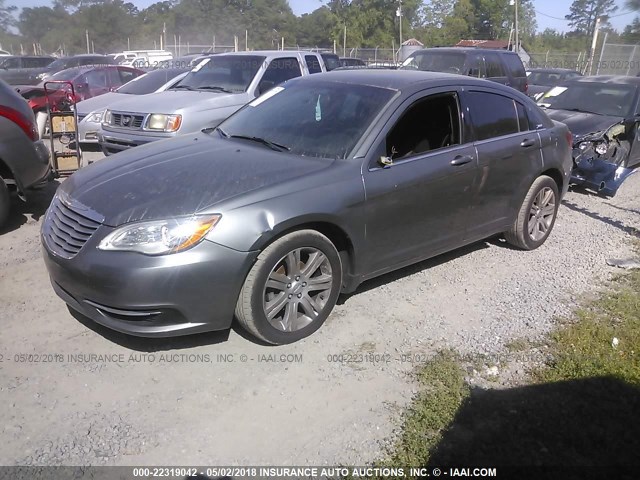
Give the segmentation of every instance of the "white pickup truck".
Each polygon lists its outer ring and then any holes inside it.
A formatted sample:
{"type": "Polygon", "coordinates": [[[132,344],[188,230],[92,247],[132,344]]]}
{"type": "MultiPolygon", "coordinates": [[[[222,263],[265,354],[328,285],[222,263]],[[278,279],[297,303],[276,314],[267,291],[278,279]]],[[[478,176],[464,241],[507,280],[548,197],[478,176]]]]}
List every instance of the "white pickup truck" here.
{"type": "Polygon", "coordinates": [[[221,122],[244,105],[273,87],[292,78],[326,71],[322,57],[317,52],[301,51],[253,51],[228,53],[213,55],[200,61],[185,78],[176,85],[163,92],[140,96],[123,101],[105,112],[99,143],[106,156],[136,146],[158,140],[217,126],[221,122]]]}

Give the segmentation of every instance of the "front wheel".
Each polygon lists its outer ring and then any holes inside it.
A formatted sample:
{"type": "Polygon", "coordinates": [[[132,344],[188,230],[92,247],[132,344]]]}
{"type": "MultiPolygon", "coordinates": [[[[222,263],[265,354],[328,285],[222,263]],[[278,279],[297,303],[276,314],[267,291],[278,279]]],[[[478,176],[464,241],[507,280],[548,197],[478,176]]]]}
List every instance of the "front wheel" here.
{"type": "Polygon", "coordinates": [[[513,225],[509,231],[505,232],[505,239],[511,244],[525,250],[533,250],[542,245],[548,237],[554,225],[559,204],[558,186],[554,180],[546,175],[542,175],[535,180],[526,195],[513,225]]]}
{"type": "Polygon", "coordinates": [[[295,342],[312,334],[322,325],[335,305],[340,292],[342,277],[342,268],[339,254],[330,240],[319,232],[312,230],[301,230],[284,236],[270,245],[261,253],[250,271],[240,292],[235,311],[237,319],[245,329],[258,338],[271,344],[285,344],[295,342]]]}

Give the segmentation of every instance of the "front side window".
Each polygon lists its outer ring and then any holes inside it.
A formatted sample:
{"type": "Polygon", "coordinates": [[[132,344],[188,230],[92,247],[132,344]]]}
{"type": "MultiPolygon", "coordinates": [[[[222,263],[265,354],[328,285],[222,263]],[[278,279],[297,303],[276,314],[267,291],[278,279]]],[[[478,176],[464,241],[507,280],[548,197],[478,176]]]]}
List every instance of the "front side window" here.
{"type": "Polygon", "coordinates": [[[323,70],[322,69],[319,61],[317,57],[313,55],[306,55],[305,57],[305,61],[307,65],[308,70],[310,74],[319,73],[323,70]]]}
{"type": "Polygon", "coordinates": [[[466,97],[468,106],[477,140],[483,140],[511,134],[520,132],[518,115],[516,107],[516,103],[512,98],[497,94],[485,92],[472,91],[468,93],[466,97]]]}
{"type": "Polygon", "coordinates": [[[254,100],[219,125],[218,133],[230,140],[256,142],[258,138],[268,141],[277,149],[301,156],[340,159],[348,157],[355,146],[380,112],[396,93],[395,90],[378,87],[312,80],[298,81],[274,88],[264,95],[254,100]]]}
{"type": "Polygon", "coordinates": [[[294,57],[287,58],[279,58],[271,61],[260,83],[259,87],[260,93],[261,93],[292,78],[301,76],[300,66],[298,60],[294,57]]]}
{"type": "Polygon", "coordinates": [[[387,136],[386,143],[386,155],[393,160],[408,158],[460,143],[460,121],[457,97],[455,93],[432,95],[419,101],[409,107],[387,136]]]}

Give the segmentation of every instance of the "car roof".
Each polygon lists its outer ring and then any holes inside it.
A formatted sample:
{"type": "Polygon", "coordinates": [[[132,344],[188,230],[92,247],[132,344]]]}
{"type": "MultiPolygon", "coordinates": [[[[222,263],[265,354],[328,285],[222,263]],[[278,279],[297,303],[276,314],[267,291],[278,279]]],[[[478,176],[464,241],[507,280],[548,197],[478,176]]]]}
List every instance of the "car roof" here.
{"type": "Polygon", "coordinates": [[[304,50],[256,50],[254,51],[225,52],[218,55],[230,56],[228,55],[239,55],[262,56],[281,56],[301,54],[315,54],[319,52],[315,52],[304,50]]]}
{"type": "Polygon", "coordinates": [[[419,53],[429,51],[434,51],[457,52],[461,52],[466,53],[471,52],[475,53],[479,52],[484,53],[488,53],[511,54],[516,55],[518,54],[510,50],[498,49],[483,48],[471,47],[432,47],[415,51],[414,53],[419,53]]]}
{"type": "Polygon", "coordinates": [[[462,85],[487,87],[513,94],[520,94],[515,89],[490,81],[467,76],[447,73],[406,70],[371,69],[356,69],[332,70],[331,72],[314,74],[306,77],[310,79],[319,79],[338,82],[365,85],[383,88],[389,88],[399,90],[408,89],[419,84],[420,87],[462,85]]]}
{"type": "Polygon", "coordinates": [[[110,69],[117,68],[126,68],[135,70],[139,70],[135,68],[127,66],[120,65],[104,64],[99,64],[95,65],[88,65],[73,67],[68,68],[55,73],[70,71],[75,71],[78,75],[95,69],[101,68],[106,68],[110,69]]]}
{"type": "Polygon", "coordinates": [[[577,70],[565,68],[531,68],[526,70],[530,72],[551,73],[559,73],[572,72],[576,72],[580,73],[577,70]]]}
{"type": "Polygon", "coordinates": [[[567,81],[566,83],[573,83],[577,82],[586,83],[599,83],[622,84],[637,86],[640,86],[640,77],[636,77],[619,75],[596,75],[594,76],[589,76],[577,77],[567,81]]]}

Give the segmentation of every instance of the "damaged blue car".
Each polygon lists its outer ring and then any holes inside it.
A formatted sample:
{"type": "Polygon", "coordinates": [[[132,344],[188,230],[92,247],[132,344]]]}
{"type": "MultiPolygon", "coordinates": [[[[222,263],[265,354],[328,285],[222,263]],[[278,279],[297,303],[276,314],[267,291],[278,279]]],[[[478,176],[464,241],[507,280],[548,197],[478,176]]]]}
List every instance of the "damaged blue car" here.
{"type": "Polygon", "coordinates": [[[621,76],[591,76],[573,79],[551,89],[539,100],[538,104],[545,109],[551,119],[565,123],[573,134],[573,159],[572,182],[606,197],[614,196],[624,180],[637,171],[640,164],[640,78],[621,76]]]}

